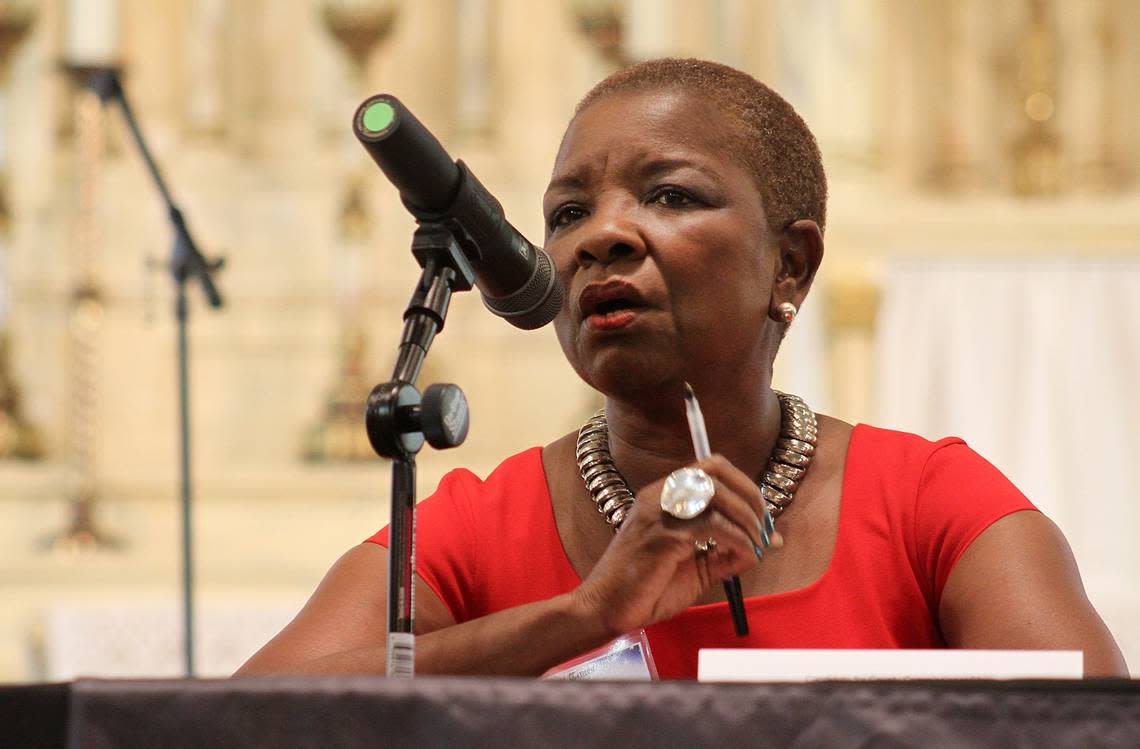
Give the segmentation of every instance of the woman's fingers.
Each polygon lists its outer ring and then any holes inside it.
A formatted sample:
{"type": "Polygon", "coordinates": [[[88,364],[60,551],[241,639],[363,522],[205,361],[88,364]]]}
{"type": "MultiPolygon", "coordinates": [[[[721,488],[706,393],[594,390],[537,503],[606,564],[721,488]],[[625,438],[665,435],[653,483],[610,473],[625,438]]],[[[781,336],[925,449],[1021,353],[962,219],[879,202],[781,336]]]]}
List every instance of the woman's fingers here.
{"type": "Polygon", "coordinates": [[[771,544],[774,529],[770,517],[766,518],[764,502],[758,486],[751,479],[722,456],[713,455],[695,465],[711,477],[716,491],[710,504],[743,529],[750,539],[758,558],[762,558],[763,550],[771,544]]]}
{"type": "Polygon", "coordinates": [[[766,545],[762,518],[758,517],[750,504],[744,498],[717,479],[713,479],[716,492],[711,503],[710,510],[720,514],[744,534],[750,545],[750,549],[758,559],[762,559],[766,545]]]}
{"type": "Polygon", "coordinates": [[[724,515],[718,510],[709,510],[691,531],[691,536],[697,556],[706,560],[709,571],[713,574],[708,583],[739,573],[751,567],[759,557],[756,543],[740,524],[724,515]],[[698,544],[707,545],[711,548],[706,552],[701,552],[698,544]]]}

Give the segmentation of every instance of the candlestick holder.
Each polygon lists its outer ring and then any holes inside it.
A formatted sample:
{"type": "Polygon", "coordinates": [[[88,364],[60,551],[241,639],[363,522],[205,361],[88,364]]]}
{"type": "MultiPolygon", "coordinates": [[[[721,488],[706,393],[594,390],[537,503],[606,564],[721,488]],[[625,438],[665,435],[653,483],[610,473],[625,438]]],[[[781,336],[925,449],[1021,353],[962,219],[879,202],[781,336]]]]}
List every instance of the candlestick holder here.
{"type": "Polygon", "coordinates": [[[325,26],[346,53],[358,81],[364,78],[369,58],[377,43],[387,37],[393,27],[397,14],[396,4],[388,0],[377,2],[368,2],[360,0],[327,0],[322,7],[322,18],[325,26]]]}
{"type": "Polygon", "coordinates": [[[629,65],[631,61],[624,49],[624,27],[622,9],[619,2],[615,0],[573,0],[572,9],[579,31],[597,51],[607,64],[616,69],[629,65]]]}
{"type": "MultiPolygon", "coordinates": [[[[80,551],[114,550],[124,547],[124,542],[98,527],[95,514],[100,499],[98,468],[100,384],[98,376],[102,332],[105,308],[100,279],[102,241],[99,223],[99,175],[106,135],[104,110],[98,95],[80,88],[76,98],[75,177],[78,189],[72,247],[68,259],[71,281],[67,338],[68,408],[65,448],[69,477],[69,519],[65,529],[44,540],[44,546],[53,550],[80,551]]],[[[74,66],[70,71],[78,84],[87,81],[81,66],[74,66]]]]}

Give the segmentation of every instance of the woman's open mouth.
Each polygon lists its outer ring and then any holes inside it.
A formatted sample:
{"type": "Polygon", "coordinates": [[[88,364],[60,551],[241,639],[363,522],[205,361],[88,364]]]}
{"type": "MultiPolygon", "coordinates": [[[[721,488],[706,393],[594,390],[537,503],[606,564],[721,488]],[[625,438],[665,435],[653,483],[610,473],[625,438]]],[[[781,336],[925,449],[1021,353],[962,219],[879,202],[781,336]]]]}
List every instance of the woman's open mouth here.
{"type": "Polygon", "coordinates": [[[610,330],[625,327],[632,322],[641,308],[627,305],[617,302],[600,305],[597,310],[586,318],[586,322],[591,329],[598,330],[610,330]]]}
{"type": "Polygon", "coordinates": [[[584,289],[578,301],[584,323],[592,330],[614,330],[628,326],[646,306],[640,292],[631,284],[623,280],[616,279],[603,283],[591,284],[584,289]]]}

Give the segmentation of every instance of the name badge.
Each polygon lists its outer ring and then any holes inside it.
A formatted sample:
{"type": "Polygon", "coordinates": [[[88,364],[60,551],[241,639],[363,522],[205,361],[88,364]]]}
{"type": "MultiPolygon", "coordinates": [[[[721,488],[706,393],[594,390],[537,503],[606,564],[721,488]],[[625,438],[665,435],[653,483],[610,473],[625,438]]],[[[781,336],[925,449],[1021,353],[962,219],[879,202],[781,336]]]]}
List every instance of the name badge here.
{"type": "Polygon", "coordinates": [[[546,672],[542,677],[552,679],[639,681],[657,680],[658,676],[644,629],[620,637],[603,646],[564,663],[546,672]]]}

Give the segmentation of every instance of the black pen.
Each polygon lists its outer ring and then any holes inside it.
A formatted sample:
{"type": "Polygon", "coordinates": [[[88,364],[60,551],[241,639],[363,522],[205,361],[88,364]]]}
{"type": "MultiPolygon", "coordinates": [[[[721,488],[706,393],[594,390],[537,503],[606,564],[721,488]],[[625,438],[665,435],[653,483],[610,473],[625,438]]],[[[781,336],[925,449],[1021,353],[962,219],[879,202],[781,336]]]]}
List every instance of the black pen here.
{"type": "MultiPolygon", "coordinates": [[[[692,387],[685,382],[685,406],[687,419],[695,455],[698,460],[704,460],[711,455],[705,423],[692,387]]],[[[731,614],[736,635],[742,637],[748,635],[749,629],[739,576],[735,575],[723,581],[725,594],[731,614]]]]}

